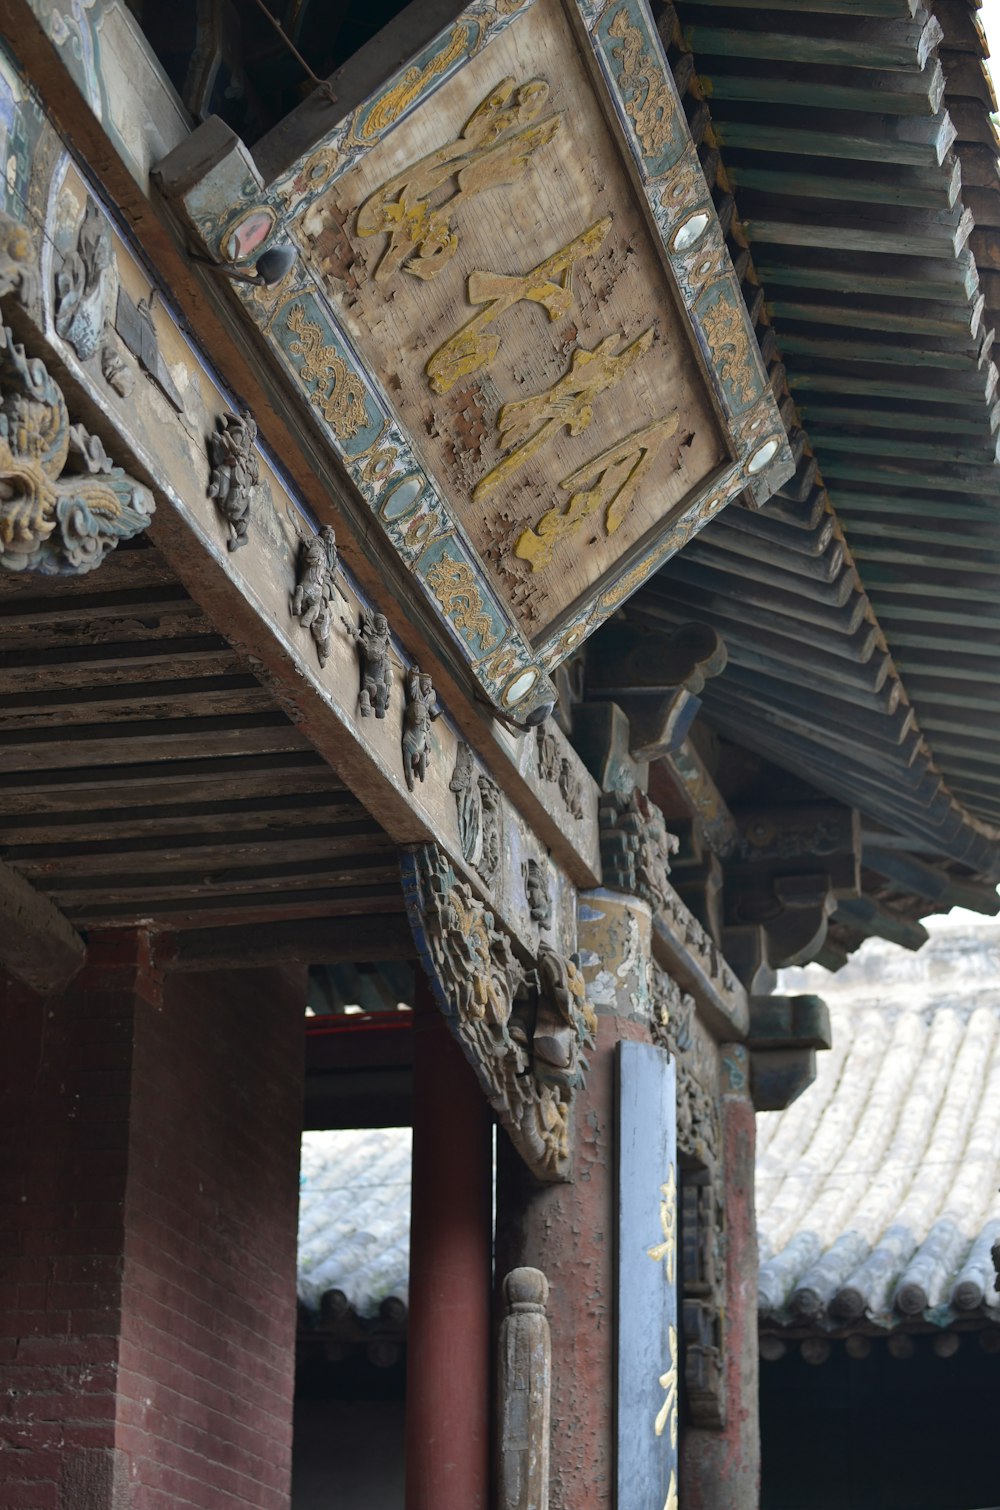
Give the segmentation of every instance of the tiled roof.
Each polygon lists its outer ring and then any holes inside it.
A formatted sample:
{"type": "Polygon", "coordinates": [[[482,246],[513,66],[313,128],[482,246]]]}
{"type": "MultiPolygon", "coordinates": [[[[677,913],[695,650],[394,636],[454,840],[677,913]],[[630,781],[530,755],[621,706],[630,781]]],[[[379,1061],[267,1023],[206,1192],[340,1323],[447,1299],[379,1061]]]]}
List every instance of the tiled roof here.
{"type": "Polygon", "coordinates": [[[990,1247],[1000,1235],[1000,933],[997,923],[950,924],[944,919],[922,950],[912,955],[879,940],[869,941],[839,975],[832,977],[815,967],[785,973],[788,989],[822,991],[833,1020],[833,1050],[821,1056],[816,1083],[785,1111],[758,1117],[757,1210],[761,1252],[759,1307],[762,1322],[830,1330],[874,1322],[887,1327],[919,1319],[941,1325],[974,1312],[1000,1322],[990,1247]]]}
{"type": "Polygon", "coordinates": [[[319,1312],[324,1295],[334,1292],[338,1307],[352,1310],[362,1318],[374,1317],[389,1298],[406,1303],[409,1267],[411,1129],[405,1128],[308,1132],[302,1139],[298,1269],[298,1299],[310,1311],[319,1312]]]}

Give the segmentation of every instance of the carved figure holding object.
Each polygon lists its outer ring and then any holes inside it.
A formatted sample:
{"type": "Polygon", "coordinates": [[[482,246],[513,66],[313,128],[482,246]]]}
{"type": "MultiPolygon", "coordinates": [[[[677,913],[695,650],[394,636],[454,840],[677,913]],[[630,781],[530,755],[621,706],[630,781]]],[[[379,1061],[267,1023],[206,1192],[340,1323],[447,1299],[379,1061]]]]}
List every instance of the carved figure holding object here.
{"type": "Polygon", "coordinates": [[[386,716],[392,685],[392,671],[389,657],[390,637],[386,616],[364,609],[362,615],[361,628],[355,628],[342,615],[342,622],[350,638],[358,645],[361,659],[361,690],[359,696],[359,710],[362,717],[370,716],[373,712],[379,720],[386,716]]]}
{"type": "Polygon", "coordinates": [[[249,411],[240,415],[224,414],[217,419],[217,432],[209,440],[211,475],[207,494],[215,501],[228,527],[229,533],[228,548],[232,551],[242,547],[247,541],[253,492],[260,480],[259,459],[254,448],[257,435],[257,425],[249,411]]]}
{"type": "Polygon", "coordinates": [[[335,575],[339,561],[334,529],[325,525],[319,533],[300,545],[297,580],[292,599],[291,612],[311,634],[316,645],[321,668],[325,666],[330,653],[332,621],[331,607],[335,586],[335,575]]]}
{"type": "Polygon", "coordinates": [[[411,792],[417,780],[425,781],[430,749],[430,725],[442,712],[438,707],[431,677],[414,666],[406,675],[406,704],[404,712],[402,741],[404,772],[408,788],[411,792]]]}

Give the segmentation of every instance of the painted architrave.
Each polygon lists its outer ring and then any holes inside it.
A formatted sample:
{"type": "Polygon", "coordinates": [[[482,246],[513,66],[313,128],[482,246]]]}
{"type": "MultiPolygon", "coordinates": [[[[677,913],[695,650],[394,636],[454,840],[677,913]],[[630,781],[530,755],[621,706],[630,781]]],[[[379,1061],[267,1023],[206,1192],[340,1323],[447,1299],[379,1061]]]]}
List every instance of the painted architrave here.
{"type": "Polygon", "coordinates": [[[232,287],[353,480],[361,500],[410,571],[491,702],[523,713],[552,697],[547,674],[716,513],[743,491],[761,502],[792,473],[792,460],[725,242],[658,36],[644,0],[474,0],[449,27],[364,102],[306,142],[266,184],[245,146],[218,121],[209,122],[161,165],[161,180],[208,255],[237,272],[250,272],[265,252],[291,242],[300,255],[274,289],[237,281],[232,287]],[[600,181],[576,182],[595,151],[601,156],[600,181]]]}
{"type": "Polygon", "coordinates": [[[617,1047],[618,1132],[617,1417],[617,1510],[678,1510],[678,1462],[679,1386],[676,1111],[676,1064],[666,1052],[654,1045],[624,1040],[617,1047]]]}

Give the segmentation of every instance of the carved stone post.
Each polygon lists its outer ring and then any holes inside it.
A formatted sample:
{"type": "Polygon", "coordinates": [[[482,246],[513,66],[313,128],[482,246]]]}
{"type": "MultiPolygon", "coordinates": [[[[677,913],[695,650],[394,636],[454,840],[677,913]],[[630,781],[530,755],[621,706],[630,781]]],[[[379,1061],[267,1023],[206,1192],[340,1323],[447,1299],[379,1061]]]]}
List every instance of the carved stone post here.
{"type": "Polygon", "coordinates": [[[500,1326],[497,1356],[498,1386],[498,1510],[548,1510],[551,1373],[551,1339],[545,1310],[549,1284],[540,1270],[522,1267],[508,1273],[502,1288],[509,1309],[500,1326]]]}
{"type": "Polygon", "coordinates": [[[589,1001],[597,1015],[596,1045],[588,1052],[590,1072],[575,1098],[575,1138],[571,1182],[540,1186],[503,1135],[498,1141],[498,1273],[524,1263],[543,1269],[552,1288],[548,1306],[552,1351],[552,1432],[550,1446],[550,1510],[612,1510],[616,1485],[614,1308],[615,1304],[615,1046],[622,1038],[649,1042],[648,970],[652,921],[648,904],[634,897],[603,890],[582,895],[578,917],[579,953],[589,1001]]]}

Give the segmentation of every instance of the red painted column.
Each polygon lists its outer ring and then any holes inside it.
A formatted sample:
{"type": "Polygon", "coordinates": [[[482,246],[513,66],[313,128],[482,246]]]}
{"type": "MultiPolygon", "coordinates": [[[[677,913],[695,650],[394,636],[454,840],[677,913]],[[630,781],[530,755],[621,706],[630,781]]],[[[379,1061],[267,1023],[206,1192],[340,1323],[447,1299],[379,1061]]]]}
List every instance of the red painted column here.
{"type": "Polygon", "coordinates": [[[490,1301],[492,1233],[492,1165],[491,1114],[483,1094],[422,979],[418,979],[414,1029],[413,1145],[406,1435],[406,1510],[488,1510],[490,1446],[490,1301]]]}

